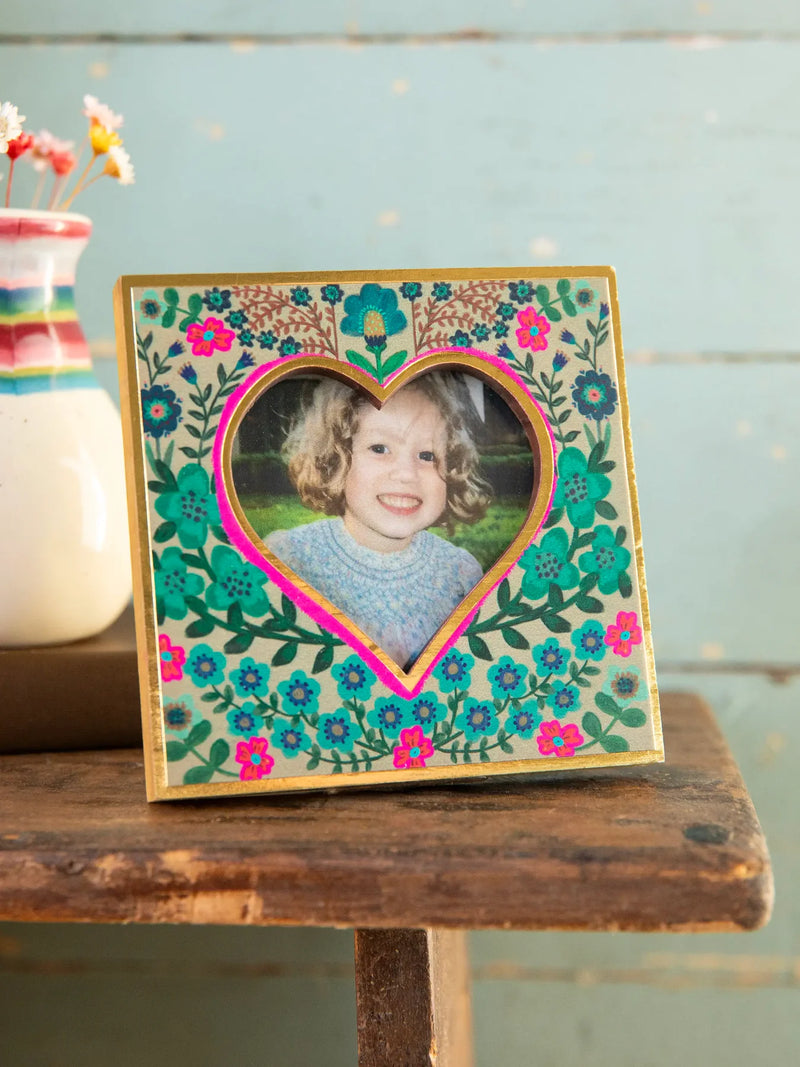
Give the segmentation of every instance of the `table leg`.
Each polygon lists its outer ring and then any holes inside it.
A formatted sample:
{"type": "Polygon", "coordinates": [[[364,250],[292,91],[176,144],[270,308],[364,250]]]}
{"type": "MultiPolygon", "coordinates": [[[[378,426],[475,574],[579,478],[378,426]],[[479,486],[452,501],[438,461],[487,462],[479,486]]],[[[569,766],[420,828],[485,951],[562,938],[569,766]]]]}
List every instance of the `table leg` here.
{"type": "Polygon", "coordinates": [[[355,931],[355,972],[357,1003],[359,1067],[469,1067],[473,1064],[471,1008],[469,968],[465,931],[435,929],[363,929],[355,931]]]}

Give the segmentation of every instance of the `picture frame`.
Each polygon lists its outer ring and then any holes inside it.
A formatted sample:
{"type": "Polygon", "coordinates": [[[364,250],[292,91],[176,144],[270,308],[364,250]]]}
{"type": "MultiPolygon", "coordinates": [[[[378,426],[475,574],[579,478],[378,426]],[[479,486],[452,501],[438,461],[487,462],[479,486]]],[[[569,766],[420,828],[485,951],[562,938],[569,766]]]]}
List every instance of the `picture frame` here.
{"type": "Polygon", "coordinates": [[[634,475],[615,275],[611,267],[585,267],[121,277],[115,295],[148,800],[426,781],[643,763],[664,759],[634,475]]]}

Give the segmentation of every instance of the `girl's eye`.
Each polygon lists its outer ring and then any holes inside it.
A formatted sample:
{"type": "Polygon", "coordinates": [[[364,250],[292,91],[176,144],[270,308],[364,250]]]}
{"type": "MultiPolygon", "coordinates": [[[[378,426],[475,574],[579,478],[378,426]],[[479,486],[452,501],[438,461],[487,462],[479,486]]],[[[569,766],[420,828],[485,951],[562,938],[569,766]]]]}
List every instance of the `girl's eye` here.
{"type": "Polygon", "coordinates": [[[379,454],[385,454],[388,450],[387,446],[383,444],[374,444],[369,446],[368,450],[374,453],[379,454]]]}
{"type": "Polygon", "coordinates": [[[430,463],[435,461],[435,454],[431,451],[422,451],[419,453],[419,457],[423,462],[430,463]]]}

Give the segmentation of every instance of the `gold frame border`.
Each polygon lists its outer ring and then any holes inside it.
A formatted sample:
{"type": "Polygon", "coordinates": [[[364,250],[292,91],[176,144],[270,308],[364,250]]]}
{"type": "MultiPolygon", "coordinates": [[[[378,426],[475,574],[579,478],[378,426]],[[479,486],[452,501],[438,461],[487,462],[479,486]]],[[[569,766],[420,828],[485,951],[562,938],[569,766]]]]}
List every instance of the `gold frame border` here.
{"type": "Polygon", "coordinates": [[[120,276],[113,291],[132,562],[137,652],[142,710],[146,788],[149,801],[331,789],[347,786],[452,780],[463,777],[485,778],[524,773],[550,773],[609,766],[632,766],[664,761],[663,734],[654,659],[631,434],[615,269],[606,265],[556,265],[545,267],[476,268],[195,274],[141,274],[120,276]],[[555,763],[547,757],[454,766],[434,766],[408,771],[344,773],[340,775],[314,775],[250,782],[224,782],[190,786],[168,784],[161,713],[161,695],[148,511],[146,501],[146,468],[140,407],[132,296],[135,287],[213,287],[223,280],[236,285],[262,285],[306,282],[431,281],[443,279],[497,280],[518,277],[549,279],[558,276],[575,278],[604,278],[608,284],[628,490],[634,536],[636,577],[641,604],[644,653],[648,672],[654,749],[578,757],[555,763]]]}

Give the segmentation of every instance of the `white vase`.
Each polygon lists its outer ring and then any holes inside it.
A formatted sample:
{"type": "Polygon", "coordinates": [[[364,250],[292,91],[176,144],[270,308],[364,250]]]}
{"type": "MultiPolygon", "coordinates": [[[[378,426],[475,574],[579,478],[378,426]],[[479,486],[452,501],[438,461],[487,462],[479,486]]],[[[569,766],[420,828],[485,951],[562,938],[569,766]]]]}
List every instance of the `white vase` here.
{"type": "Polygon", "coordinates": [[[75,267],[92,231],[90,219],[76,214],[0,209],[0,648],[70,642],[101,632],[121,613],[132,593],[120,417],[113,404],[94,376],[89,352],[74,306],[75,267]]]}

